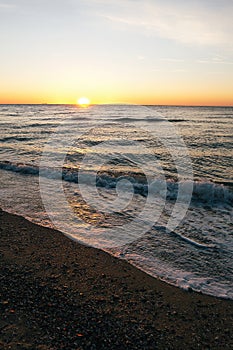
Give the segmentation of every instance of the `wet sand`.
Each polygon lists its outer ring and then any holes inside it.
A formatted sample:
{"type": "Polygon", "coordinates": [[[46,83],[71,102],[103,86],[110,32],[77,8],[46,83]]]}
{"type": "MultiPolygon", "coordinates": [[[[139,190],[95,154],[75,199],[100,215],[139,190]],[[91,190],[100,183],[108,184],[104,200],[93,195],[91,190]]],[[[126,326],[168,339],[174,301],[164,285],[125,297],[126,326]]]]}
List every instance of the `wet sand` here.
{"type": "Polygon", "coordinates": [[[69,239],[57,231],[35,225],[21,217],[0,211],[0,218],[0,323],[0,349],[64,349],[68,350],[77,349],[99,350],[104,349],[196,349],[233,349],[233,301],[219,299],[190,291],[184,291],[153,278],[125,262],[96,249],[83,246],[69,239]]]}

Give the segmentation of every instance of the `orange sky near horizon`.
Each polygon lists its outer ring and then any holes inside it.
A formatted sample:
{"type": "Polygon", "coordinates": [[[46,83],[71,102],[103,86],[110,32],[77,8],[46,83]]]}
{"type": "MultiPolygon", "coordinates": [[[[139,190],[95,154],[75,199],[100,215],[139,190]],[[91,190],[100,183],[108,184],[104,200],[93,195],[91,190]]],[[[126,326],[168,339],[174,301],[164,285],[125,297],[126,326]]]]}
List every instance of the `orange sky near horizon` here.
{"type": "Polygon", "coordinates": [[[17,91],[13,93],[11,92],[5,92],[0,94],[0,104],[76,104],[79,97],[86,96],[91,102],[91,104],[111,104],[124,103],[144,105],[176,105],[209,106],[233,106],[232,94],[221,92],[221,94],[217,91],[210,94],[207,92],[199,92],[190,93],[183,91],[177,91],[176,93],[162,92],[146,92],[143,94],[137,92],[125,94],[115,93],[97,94],[83,90],[76,93],[61,93],[53,95],[51,93],[47,95],[38,92],[37,94],[30,92],[17,91]]]}

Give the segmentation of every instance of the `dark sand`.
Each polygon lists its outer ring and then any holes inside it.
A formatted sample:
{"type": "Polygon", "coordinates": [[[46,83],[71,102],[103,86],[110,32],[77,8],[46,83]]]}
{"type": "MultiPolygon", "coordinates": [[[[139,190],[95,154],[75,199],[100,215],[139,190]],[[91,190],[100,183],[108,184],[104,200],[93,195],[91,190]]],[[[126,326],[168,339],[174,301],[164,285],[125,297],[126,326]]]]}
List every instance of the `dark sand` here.
{"type": "Polygon", "coordinates": [[[232,327],[233,321],[233,302],[199,294],[191,291],[187,292],[166,284],[147,275],[123,261],[116,259],[101,251],[83,246],[70,240],[59,232],[35,225],[20,217],[0,212],[0,243],[0,297],[0,349],[7,349],[112,349],[219,349],[233,349],[232,327]]]}

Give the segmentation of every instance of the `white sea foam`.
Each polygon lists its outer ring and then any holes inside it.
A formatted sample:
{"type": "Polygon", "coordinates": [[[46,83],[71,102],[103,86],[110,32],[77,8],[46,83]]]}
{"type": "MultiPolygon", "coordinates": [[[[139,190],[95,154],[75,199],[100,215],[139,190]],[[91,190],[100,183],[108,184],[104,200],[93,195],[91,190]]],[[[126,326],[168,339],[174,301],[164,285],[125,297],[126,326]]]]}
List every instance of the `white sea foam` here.
{"type": "MultiPolygon", "coordinates": [[[[214,206],[225,204],[233,205],[233,192],[229,187],[222,184],[216,184],[210,181],[202,181],[194,181],[192,201],[199,204],[214,206]]],[[[51,178],[58,179],[61,175],[63,180],[70,182],[78,183],[78,171],[71,168],[66,168],[61,171],[59,169],[49,168],[43,168],[41,169],[37,166],[27,164],[17,163],[6,161],[0,161],[0,169],[2,169],[22,174],[39,175],[51,178]]],[[[133,184],[135,193],[145,196],[147,195],[148,186],[142,179],[141,175],[133,174],[132,173],[123,176],[119,173],[111,174],[105,172],[96,176],[96,184],[98,187],[115,188],[118,181],[123,179],[123,178],[128,180],[133,184]]],[[[166,181],[167,193],[167,199],[174,200],[177,198],[178,188],[179,183],[178,183],[172,179],[166,181]]],[[[159,179],[153,183],[150,190],[157,194],[162,190],[160,183],[161,180],[159,179]]],[[[87,170],[86,175],[87,182],[88,180],[88,176],[93,176],[93,173],[87,170]]]]}

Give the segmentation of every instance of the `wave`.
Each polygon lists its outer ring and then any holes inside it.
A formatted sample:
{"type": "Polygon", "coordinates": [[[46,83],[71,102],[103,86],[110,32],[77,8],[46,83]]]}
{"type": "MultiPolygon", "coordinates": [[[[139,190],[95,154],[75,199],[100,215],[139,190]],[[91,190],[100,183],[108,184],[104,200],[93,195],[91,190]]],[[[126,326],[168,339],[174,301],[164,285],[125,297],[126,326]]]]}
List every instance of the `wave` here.
{"type": "Polygon", "coordinates": [[[34,128],[39,127],[41,128],[46,127],[57,127],[57,123],[33,123],[25,125],[25,127],[31,127],[33,128],[36,127],[34,128]]]}
{"type": "MultiPolygon", "coordinates": [[[[164,118],[154,117],[134,118],[135,117],[117,117],[115,118],[111,118],[111,121],[117,122],[130,123],[139,122],[150,123],[163,122],[164,120],[164,118]]],[[[165,119],[169,122],[176,123],[180,122],[184,122],[184,119],[165,119]]]]}
{"type": "Polygon", "coordinates": [[[15,163],[8,161],[1,161],[0,164],[0,169],[1,169],[18,173],[25,174],[35,175],[39,175],[39,167],[23,163],[15,163]]]}
{"type": "Polygon", "coordinates": [[[1,139],[0,138],[0,142],[16,141],[28,141],[36,139],[34,138],[36,137],[31,138],[33,137],[25,137],[11,136],[7,136],[9,137],[5,137],[1,139]]]}
{"type": "Polygon", "coordinates": [[[198,242],[195,240],[185,236],[184,235],[174,231],[172,231],[173,234],[187,243],[188,243],[196,247],[197,248],[204,249],[208,249],[217,250],[217,245],[215,244],[207,244],[198,242]]]}
{"type": "MultiPolygon", "coordinates": [[[[193,184],[192,203],[198,205],[217,206],[222,204],[233,205],[233,191],[227,186],[223,184],[219,184],[209,181],[194,181],[193,184]]],[[[33,175],[46,177],[52,179],[60,179],[62,175],[62,180],[69,182],[78,183],[78,178],[79,174],[77,169],[66,167],[62,169],[62,174],[58,168],[41,168],[35,165],[22,163],[15,163],[8,161],[0,161],[0,169],[22,174],[25,175],[33,175]]],[[[125,175],[121,172],[110,173],[106,172],[96,175],[96,187],[104,187],[108,189],[112,189],[116,188],[117,182],[120,180],[129,180],[133,185],[135,194],[139,194],[146,197],[148,193],[148,186],[144,177],[140,174],[134,173],[132,172],[125,175]]],[[[179,188],[179,183],[171,179],[166,179],[166,200],[176,201],[179,188]]],[[[153,181],[151,188],[156,195],[164,196],[164,185],[160,179],[153,181]]],[[[95,172],[87,171],[85,177],[88,185],[90,178],[95,177],[95,172]]],[[[129,187],[124,189],[127,191],[129,187]]]]}
{"type": "Polygon", "coordinates": [[[160,122],[165,120],[162,118],[149,117],[145,118],[141,118],[125,117],[119,117],[117,118],[110,119],[112,120],[110,121],[119,122],[131,123],[136,122],[160,122]]]}

